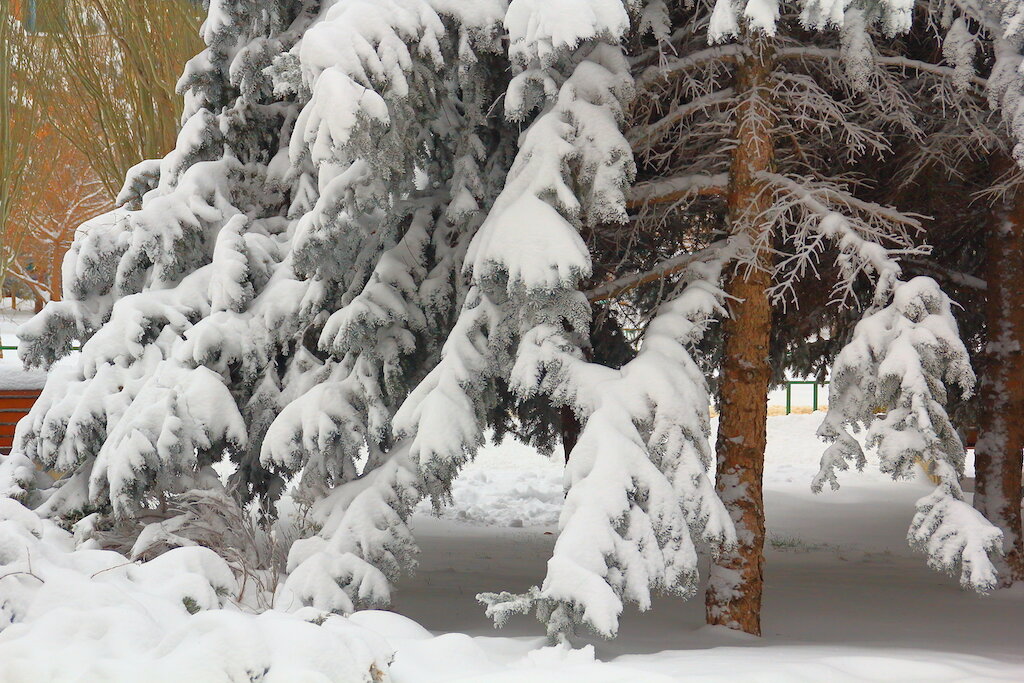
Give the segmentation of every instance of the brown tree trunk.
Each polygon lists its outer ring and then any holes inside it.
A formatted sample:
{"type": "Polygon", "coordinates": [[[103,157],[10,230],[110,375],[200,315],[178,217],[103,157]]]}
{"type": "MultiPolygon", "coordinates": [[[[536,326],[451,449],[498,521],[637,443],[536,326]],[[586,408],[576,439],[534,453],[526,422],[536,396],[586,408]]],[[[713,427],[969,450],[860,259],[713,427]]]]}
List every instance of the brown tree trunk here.
{"type": "Polygon", "coordinates": [[[49,291],[50,301],[57,301],[61,300],[61,294],[62,274],[61,270],[62,264],[62,255],[59,242],[55,240],[51,247],[49,258],[50,263],[49,274],[49,291]]]}
{"type": "Polygon", "coordinates": [[[1024,465],[1024,192],[1019,190],[1012,206],[995,212],[987,235],[985,276],[987,284],[986,318],[987,340],[979,396],[979,437],[975,450],[976,484],[974,502],[976,508],[1003,531],[1005,559],[1001,571],[1001,582],[1005,587],[1016,581],[1024,581],[1024,536],[1022,532],[1022,469],[1024,465]]]}
{"type": "Polygon", "coordinates": [[[571,452],[577,444],[581,429],[579,422],[571,408],[563,405],[560,409],[561,433],[565,462],[568,463],[571,452]]]}
{"type": "MultiPolygon", "coordinates": [[[[761,250],[751,268],[741,267],[729,276],[725,288],[732,300],[729,319],[724,322],[724,357],[720,377],[720,418],[717,442],[718,475],[717,489],[737,528],[738,546],[713,562],[706,597],[706,622],[760,635],[760,613],[763,584],[763,549],[765,533],[762,482],[766,436],[767,399],[770,377],[768,350],[771,327],[771,310],[767,292],[771,284],[770,257],[761,250]]],[[[736,147],[733,153],[727,202],[731,233],[748,236],[753,243],[762,229],[760,218],[772,199],[757,173],[773,169],[774,152],[771,131],[774,119],[769,96],[772,51],[768,38],[752,37],[751,54],[738,68],[737,89],[744,96],[737,108],[736,147]]]]}

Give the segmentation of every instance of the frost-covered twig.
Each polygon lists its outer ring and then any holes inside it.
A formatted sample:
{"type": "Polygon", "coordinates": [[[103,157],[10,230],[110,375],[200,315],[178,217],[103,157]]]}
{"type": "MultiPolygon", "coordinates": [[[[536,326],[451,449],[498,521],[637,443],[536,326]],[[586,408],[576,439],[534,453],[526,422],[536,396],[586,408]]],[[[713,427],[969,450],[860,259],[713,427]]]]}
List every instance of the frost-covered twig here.
{"type": "Polygon", "coordinates": [[[589,301],[595,302],[614,298],[635,287],[676,274],[689,268],[698,262],[713,261],[727,263],[734,257],[736,250],[736,240],[730,238],[716,243],[697,252],[678,255],[664,261],[647,271],[624,276],[603,284],[585,293],[589,301]]]}
{"type": "Polygon", "coordinates": [[[728,186],[728,174],[723,173],[712,175],[694,175],[660,179],[642,182],[633,186],[628,193],[629,206],[638,206],[679,201],[688,195],[709,195],[724,196],[728,186]]]}
{"type": "Polygon", "coordinates": [[[894,209],[858,199],[837,183],[801,181],[775,173],[765,173],[760,175],[778,193],[764,220],[770,224],[790,224],[786,237],[797,247],[791,253],[783,255],[777,267],[782,276],[775,287],[776,296],[780,296],[793,287],[793,281],[814,265],[814,260],[827,246],[835,246],[840,252],[838,260],[842,276],[835,288],[838,298],[844,299],[852,295],[855,279],[859,273],[866,272],[877,277],[876,301],[886,301],[901,271],[897,259],[902,256],[929,253],[927,248],[913,245],[912,234],[920,228],[919,218],[894,209]]]}

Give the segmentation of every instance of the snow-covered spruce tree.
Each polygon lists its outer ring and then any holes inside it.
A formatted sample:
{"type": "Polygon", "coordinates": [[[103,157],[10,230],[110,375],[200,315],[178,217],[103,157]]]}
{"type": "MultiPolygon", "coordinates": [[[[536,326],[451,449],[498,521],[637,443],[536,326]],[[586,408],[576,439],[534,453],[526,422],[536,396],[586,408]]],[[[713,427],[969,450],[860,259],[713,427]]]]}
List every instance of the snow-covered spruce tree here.
{"type": "Polygon", "coordinates": [[[390,416],[440,347],[458,302],[459,268],[481,206],[494,199],[510,160],[515,130],[483,130],[501,68],[492,64],[501,3],[471,4],[465,17],[435,12],[429,3],[372,3],[357,0],[332,4],[213,3],[204,31],[210,49],[194,59],[182,80],[190,105],[178,148],[164,160],[141,165],[126,182],[126,208],[84,228],[68,265],[70,301],[51,308],[25,330],[36,362],[51,362],[73,336],[88,340],[70,386],[51,383],[20,442],[40,462],[77,474],[72,503],[48,504],[53,512],[81,511],[89,505],[121,515],[136,514],[166,493],[216,484],[189,476],[226,453],[237,466],[230,486],[243,502],[258,496],[268,505],[280,494],[284,476],[303,471],[296,496],[308,502],[359,474],[354,463],[364,447],[371,452],[364,474],[382,464],[390,439],[390,416]],[[151,261],[161,258],[174,266],[176,276],[157,279],[151,261]],[[119,468],[119,490],[105,489],[106,460],[119,468]],[[194,181],[173,183],[168,167],[194,181]],[[265,439],[271,424],[287,405],[278,427],[265,439]]]}
{"type": "MultiPolygon", "coordinates": [[[[695,538],[717,547],[732,542],[732,531],[704,471],[708,464],[706,397],[703,379],[681,344],[697,335],[718,303],[715,287],[696,283],[665,314],[641,359],[619,371],[583,361],[582,348],[588,343],[589,305],[579,286],[590,271],[590,258],[578,232],[580,224],[624,220],[624,192],[632,176],[632,157],[620,130],[632,83],[618,40],[630,25],[625,8],[618,1],[595,3],[578,18],[565,5],[512,2],[503,18],[515,73],[504,95],[504,116],[524,128],[514,162],[497,197],[478,214],[483,220],[463,258],[471,283],[437,364],[422,380],[394,416],[394,441],[370,453],[361,477],[335,487],[313,510],[323,527],[319,535],[294,545],[286,591],[298,601],[337,610],[387,601],[390,581],[409,560],[415,547],[405,522],[414,503],[425,495],[443,501],[458,470],[483,441],[486,417],[504,384],[521,401],[541,396],[575,411],[585,427],[567,467],[568,505],[561,522],[562,531],[544,584],[525,595],[493,594],[481,597],[499,622],[512,612],[535,609],[553,637],[564,637],[582,624],[611,637],[625,600],[649,607],[651,590],[692,591],[696,572],[695,538]],[[564,24],[539,22],[537,14],[547,12],[564,24]]],[[[321,418],[281,415],[264,447],[266,459],[294,469],[317,442],[321,418]]]]}
{"type": "MultiPolygon", "coordinates": [[[[699,258],[687,288],[665,309],[638,359],[620,371],[582,361],[591,323],[587,296],[578,289],[592,269],[579,227],[625,219],[624,192],[633,177],[632,155],[620,131],[633,87],[620,42],[631,20],[620,0],[592,3],[580,14],[576,3],[339,0],[328,4],[213,3],[203,32],[209,48],[192,62],[182,82],[189,104],[178,147],[164,160],[142,164],[129,176],[119,211],[84,226],[67,265],[69,300],[51,307],[23,331],[34,363],[52,364],[76,338],[86,341],[80,358],[57,371],[19,436],[19,444],[36,462],[67,473],[55,489],[39,492],[45,512],[73,519],[95,512],[77,529],[96,535],[113,518],[138,521],[188,506],[192,490],[219,487],[208,466],[226,456],[235,466],[229,487],[243,503],[257,498],[269,514],[288,477],[319,532],[293,546],[280,604],[344,611],[388,602],[391,583],[413,560],[415,546],[406,522],[414,504],[426,495],[442,504],[461,465],[473,455],[502,400],[545,401],[575,412],[585,428],[568,468],[569,501],[561,538],[544,584],[529,595],[489,599],[493,615],[535,607],[554,637],[584,624],[612,636],[625,601],[649,607],[651,590],[693,591],[697,543],[730,545],[733,531],[708,479],[707,389],[683,344],[697,338],[718,304],[717,269],[699,258]]],[[[154,530],[145,536],[173,542],[174,534],[154,530]]]]}
{"type": "MultiPolygon", "coordinates": [[[[737,2],[723,0],[684,8],[671,6],[666,15],[676,28],[654,31],[663,38],[637,58],[639,95],[629,138],[640,162],[642,178],[630,195],[655,220],[670,212],[722,207],[731,234],[742,243],[737,263],[727,269],[726,293],[731,296],[719,381],[721,417],[718,438],[718,490],[737,527],[738,546],[713,564],[707,600],[707,621],[758,634],[762,579],[764,521],[761,495],[772,302],[786,299],[799,279],[818,275],[816,264],[823,255],[839,259],[836,299],[848,298],[860,273],[881,277],[878,253],[889,259],[924,252],[914,245],[916,218],[860,198],[854,162],[867,156],[889,154],[888,135],[918,135],[920,108],[905,83],[927,76],[932,93],[956,112],[966,96],[955,85],[956,66],[906,59],[889,37],[909,27],[911,6],[888,4],[737,2]]],[[[896,287],[887,285],[878,291],[891,295],[896,287]]]]}
{"type": "Polygon", "coordinates": [[[317,2],[214,0],[201,33],[207,48],[188,63],[178,87],[187,100],[176,148],[162,160],[144,162],[130,171],[116,211],[82,225],[64,264],[64,301],[52,303],[20,331],[28,364],[48,366],[67,353],[74,338],[83,341],[82,355],[52,376],[42,396],[18,432],[18,447],[44,467],[65,473],[42,507],[49,513],[73,519],[91,511],[128,518],[156,505],[164,495],[216,484],[209,466],[226,454],[241,465],[235,480],[257,484],[259,493],[272,493],[276,485],[263,473],[247,469],[246,448],[260,422],[251,419],[253,391],[299,327],[295,288],[292,297],[266,293],[273,283],[288,279],[288,266],[280,267],[288,247],[288,194],[274,176],[275,158],[297,113],[296,104],[276,97],[265,70],[276,55],[291,47],[316,14],[317,2]]]}

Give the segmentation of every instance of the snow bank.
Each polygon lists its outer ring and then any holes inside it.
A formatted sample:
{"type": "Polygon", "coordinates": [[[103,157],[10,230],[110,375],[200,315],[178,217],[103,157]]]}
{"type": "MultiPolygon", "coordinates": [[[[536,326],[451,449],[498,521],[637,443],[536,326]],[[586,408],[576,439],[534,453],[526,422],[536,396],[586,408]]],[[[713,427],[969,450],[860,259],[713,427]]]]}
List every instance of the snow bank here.
{"type": "Polygon", "coordinates": [[[28,390],[41,389],[45,383],[47,373],[42,370],[25,370],[17,360],[12,361],[5,358],[0,364],[0,390],[28,390]]]}
{"type": "MultiPolygon", "coordinates": [[[[452,504],[441,510],[439,517],[485,526],[522,527],[555,527],[565,499],[562,481],[564,454],[560,448],[550,456],[541,455],[534,449],[510,438],[500,443],[489,442],[481,448],[473,462],[467,465],[452,487],[452,504]]],[[[427,514],[431,512],[430,501],[423,501],[417,509],[418,513],[427,514]]]]}
{"type": "Polygon", "coordinates": [[[0,683],[70,680],[117,681],[213,681],[220,680],[384,682],[392,652],[382,638],[342,617],[306,610],[290,614],[275,609],[256,615],[242,611],[233,601],[239,590],[230,567],[212,551],[201,547],[176,548],[149,562],[134,563],[114,552],[92,549],[73,550],[73,536],[9,498],[0,498],[0,663],[0,683]]]}
{"type": "Polygon", "coordinates": [[[831,683],[924,680],[934,683],[950,682],[1015,680],[1015,669],[982,657],[945,653],[939,661],[934,651],[895,648],[868,650],[838,645],[774,645],[770,647],[747,647],[758,640],[709,626],[696,635],[706,640],[734,641],[737,646],[700,647],[688,650],[672,650],[642,655],[626,655],[602,662],[592,644],[573,649],[564,646],[546,647],[540,638],[500,638],[453,633],[435,636],[411,620],[394,613],[367,611],[353,614],[350,621],[384,637],[397,653],[389,672],[394,683],[580,683],[668,683],[681,680],[747,682],[827,681],[831,683]]]}

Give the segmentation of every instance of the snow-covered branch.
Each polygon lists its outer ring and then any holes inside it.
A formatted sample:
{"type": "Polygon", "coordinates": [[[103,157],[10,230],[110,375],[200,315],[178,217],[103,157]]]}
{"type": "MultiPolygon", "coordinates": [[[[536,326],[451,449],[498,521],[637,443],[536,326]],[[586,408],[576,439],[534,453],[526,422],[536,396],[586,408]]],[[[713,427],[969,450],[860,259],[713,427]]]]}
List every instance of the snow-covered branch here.
{"type": "MultiPolygon", "coordinates": [[[[874,54],[873,59],[875,64],[904,71],[911,71],[935,76],[952,81],[963,77],[954,67],[918,60],[898,55],[888,55],[874,54]]],[[[784,47],[777,51],[776,55],[779,60],[814,60],[839,61],[845,57],[840,49],[813,46],[784,47]]],[[[969,78],[969,83],[979,90],[975,92],[983,92],[987,89],[988,80],[973,73],[969,78]]]]}
{"type": "Polygon", "coordinates": [[[918,217],[900,212],[894,209],[858,199],[836,183],[799,180],[775,173],[763,173],[759,176],[777,191],[776,199],[765,218],[773,223],[788,222],[794,225],[785,236],[798,246],[791,254],[783,255],[777,269],[786,276],[775,286],[779,296],[792,287],[792,280],[814,265],[814,259],[828,245],[833,245],[840,250],[839,262],[842,278],[835,286],[841,300],[852,295],[854,281],[859,273],[866,272],[877,277],[876,302],[886,301],[901,273],[898,257],[929,252],[926,248],[912,245],[911,236],[921,227],[918,217]]]}
{"type": "Polygon", "coordinates": [[[663,64],[649,67],[637,77],[636,81],[638,89],[646,89],[656,85],[661,81],[667,81],[676,77],[680,74],[713,67],[718,67],[735,62],[747,55],[748,51],[745,47],[739,44],[730,44],[719,46],[712,46],[683,56],[665,60],[663,64]]]}
{"type": "Polygon", "coordinates": [[[674,275],[691,267],[700,262],[716,261],[726,265],[734,256],[736,240],[731,237],[693,253],[682,254],[663,261],[653,268],[643,272],[623,276],[587,291],[586,295],[589,301],[598,302],[609,299],[614,299],[630,289],[674,275]]]}
{"type": "Polygon", "coordinates": [[[932,494],[919,500],[907,539],[928,555],[930,566],[953,574],[959,570],[961,585],[984,592],[996,586],[996,570],[990,558],[1001,552],[1001,532],[965,501],[959,481],[965,460],[964,448],[945,411],[948,387],[957,387],[968,397],[976,381],[951,308],[951,302],[931,278],[918,277],[906,282],[896,281],[890,301],[878,306],[859,322],[848,345],[839,353],[832,370],[828,415],[818,431],[820,437],[832,443],[822,456],[821,469],[811,485],[818,492],[826,482],[838,489],[837,471],[848,469],[851,460],[860,470],[867,463],[862,448],[849,429],[867,428],[866,446],[877,449],[881,470],[900,480],[913,477],[918,462],[940,483],[932,494]]]}
{"type": "Polygon", "coordinates": [[[688,283],[677,297],[665,304],[648,327],[638,357],[618,370],[586,362],[565,343],[564,333],[552,326],[539,326],[523,339],[512,380],[518,391],[544,391],[570,407],[584,423],[579,440],[569,456],[565,474],[566,504],[559,521],[560,532],[543,584],[523,594],[488,593],[478,596],[499,626],[512,614],[536,611],[552,639],[565,639],[581,622],[606,638],[615,635],[625,601],[635,602],[641,611],[650,608],[653,591],[690,595],[696,589],[697,573],[696,542],[701,541],[718,550],[735,544],[734,528],[705,471],[711,466],[707,385],[685,346],[698,342],[712,317],[724,314],[717,284],[721,261],[691,262],[688,283]]]}
{"type": "Polygon", "coordinates": [[[724,196],[728,186],[728,174],[694,175],[660,179],[642,182],[634,185],[627,194],[628,202],[631,208],[637,207],[647,204],[655,204],[675,202],[690,196],[724,196]]]}

